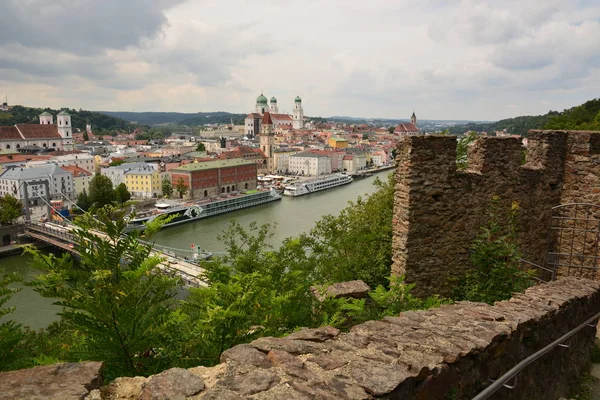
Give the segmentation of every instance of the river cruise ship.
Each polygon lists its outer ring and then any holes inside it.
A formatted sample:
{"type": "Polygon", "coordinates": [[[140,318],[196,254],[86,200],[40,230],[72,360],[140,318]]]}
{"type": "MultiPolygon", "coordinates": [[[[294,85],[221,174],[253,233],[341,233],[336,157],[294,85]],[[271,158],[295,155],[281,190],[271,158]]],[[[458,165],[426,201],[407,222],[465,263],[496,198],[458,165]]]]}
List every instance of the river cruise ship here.
{"type": "Polygon", "coordinates": [[[352,177],[342,173],[333,174],[308,181],[296,183],[285,187],[283,195],[295,197],[343,185],[351,183],[354,179],[352,177]]]}
{"type": "Polygon", "coordinates": [[[127,230],[141,230],[145,229],[145,224],[153,220],[161,215],[166,215],[172,218],[162,227],[169,227],[198,220],[204,218],[258,205],[274,201],[281,200],[281,197],[274,189],[262,191],[249,191],[244,194],[230,195],[226,198],[215,200],[206,200],[181,204],[177,204],[157,203],[154,210],[149,212],[137,215],[133,219],[129,220],[127,230]]]}

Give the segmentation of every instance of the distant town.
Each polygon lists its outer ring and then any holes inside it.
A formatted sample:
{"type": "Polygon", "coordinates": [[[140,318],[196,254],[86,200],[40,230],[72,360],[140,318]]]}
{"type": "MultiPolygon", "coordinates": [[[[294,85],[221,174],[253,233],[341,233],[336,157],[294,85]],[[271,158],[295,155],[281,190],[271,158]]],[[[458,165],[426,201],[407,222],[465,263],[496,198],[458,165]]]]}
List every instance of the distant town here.
{"type": "MultiPolygon", "coordinates": [[[[284,177],[286,182],[308,180],[337,173],[358,177],[370,170],[392,166],[397,142],[402,136],[419,134],[417,116],[413,111],[409,122],[377,127],[366,123],[359,124],[308,119],[304,114],[302,99],[298,96],[293,101],[292,115],[280,113],[277,98],[260,95],[242,124],[206,124],[195,132],[186,129],[174,130],[168,135],[148,135],[148,127],[138,127],[129,132],[97,132],[90,122],[84,129],[74,128],[71,115],[64,110],[55,114],[42,112],[35,123],[18,123],[12,126],[0,126],[0,196],[11,195],[29,206],[31,216],[46,216],[46,201],[51,201],[53,210],[69,209],[81,196],[90,194],[90,183],[97,173],[110,179],[113,188],[125,185],[131,199],[139,200],[172,197],[184,200],[199,200],[216,199],[235,193],[268,188],[279,188],[284,177]]],[[[11,107],[4,103],[0,112],[10,112],[11,107]]]]}

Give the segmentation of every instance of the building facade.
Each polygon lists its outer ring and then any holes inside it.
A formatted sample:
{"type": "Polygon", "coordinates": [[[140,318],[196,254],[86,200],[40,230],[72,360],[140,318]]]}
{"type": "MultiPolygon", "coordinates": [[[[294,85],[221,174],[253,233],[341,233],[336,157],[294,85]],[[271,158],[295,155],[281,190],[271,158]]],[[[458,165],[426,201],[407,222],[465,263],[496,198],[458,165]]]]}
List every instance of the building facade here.
{"type": "Polygon", "coordinates": [[[181,181],[189,189],[184,197],[185,199],[199,199],[216,198],[229,193],[256,189],[257,183],[257,164],[251,161],[235,158],[236,159],[207,161],[188,164],[171,170],[171,179],[175,195],[177,194],[176,187],[181,181]]]}
{"type": "Polygon", "coordinates": [[[49,194],[50,200],[73,200],[76,196],[72,174],[53,163],[48,165],[26,168],[19,167],[6,169],[0,176],[0,197],[9,194],[24,202],[27,197],[30,206],[40,206],[45,205],[49,194]],[[48,193],[46,191],[46,184],[43,182],[47,182],[48,193]]]}
{"type": "Polygon", "coordinates": [[[324,152],[310,151],[297,153],[289,157],[289,170],[292,174],[308,176],[318,176],[331,173],[331,163],[330,156],[324,152]]]}
{"type": "Polygon", "coordinates": [[[76,198],[80,194],[84,192],[89,194],[89,184],[93,177],[93,173],[85,169],[75,166],[62,166],[61,168],[67,172],[71,173],[73,181],[74,187],[74,195],[76,198]]]}
{"type": "Polygon", "coordinates": [[[160,172],[156,169],[149,165],[146,166],[134,168],[125,171],[123,178],[128,191],[131,193],[132,197],[139,198],[156,198],[162,196],[162,181],[160,172]]]}
{"type": "Polygon", "coordinates": [[[67,112],[61,111],[57,116],[57,123],[54,125],[54,117],[50,113],[45,112],[40,115],[40,124],[17,124],[13,126],[0,126],[0,149],[5,150],[13,150],[24,151],[27,147],[31,148],[63,150],[72,150],[73,146],[73,142],[71,122],[71,117],[67,112]]]}

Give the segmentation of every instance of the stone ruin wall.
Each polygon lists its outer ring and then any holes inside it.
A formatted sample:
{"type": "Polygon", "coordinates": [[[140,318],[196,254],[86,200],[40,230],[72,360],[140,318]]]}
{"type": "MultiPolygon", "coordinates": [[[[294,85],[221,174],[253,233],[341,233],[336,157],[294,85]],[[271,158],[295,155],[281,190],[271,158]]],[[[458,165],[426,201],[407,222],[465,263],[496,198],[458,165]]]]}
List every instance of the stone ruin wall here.
{"type": "Polygon", "coordinates": [[[524,148],[519,137],[480,137],[468,150],[468,170],[459,172],[456,167],[456,136],[414,136],[403,139],[398,148],[394,213],[393,263],[392,274],[406,274],[407,282],[416,283],[415,293],[426,296],[432,293],[446,294],[450,292],[452,279],[461,276],[470,268],[469,259],[470,248],[486,218],[486,212],[492,197],[498,194],[507,210],[513,201],[519,202],[520,213],[519,226],[521,247],[525,259],[543,266],[549,246],[549,228],[552,207],[568,202],[585,201],[600,204],[600,168],[597,154],[600,150],[600,132],[552,131],[529,131],[528,143],[525,164],[523,160],[524,148]]]}
{"type": "MultiPolygon", "coordinates": [[[[352,399],[455,400],[470,399],[519,362],[594,316],[600,308],[600,282],[568,277],[557,281],[533,287],[509,300],[492,306],[482,303],[462,302],[429,310],[405,312],[396,317],[387,317],[380,321],[371,321],[355,326],[347,334],[331,327],[301,330],[283,338],[264,337],[229,349],[221,355],[221,364],[214,367],[174,368],[150,377],[118,378],[107,386],[102,386],[102,362],[58,364],[17,371],[0,373],[0,399],[84,399],[88,400],[117,399],[271,400],[352,399]]],[[[588,365],[596,331],[595,325],[585,327],[566,342],[568,348],[557,347],[519,373],[513,390],[502,388],[490,399],[555,399],[568,394],[569,389],[588,365]]]]}

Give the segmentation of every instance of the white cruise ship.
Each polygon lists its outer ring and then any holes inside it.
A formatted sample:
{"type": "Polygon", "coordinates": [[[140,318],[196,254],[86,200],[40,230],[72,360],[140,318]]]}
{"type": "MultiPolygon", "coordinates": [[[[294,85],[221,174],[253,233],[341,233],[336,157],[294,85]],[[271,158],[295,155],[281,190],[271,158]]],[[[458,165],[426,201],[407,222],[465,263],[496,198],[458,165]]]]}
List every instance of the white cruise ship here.
{"type": "Polygon", "coordinates": [[[287,196],[299,196],[323,190],[351,183],[354,179],[352,177],[342,173],[334,174],[318,178],[314,180],[294,184],[285,187],[283,194],[287,196]]]}

